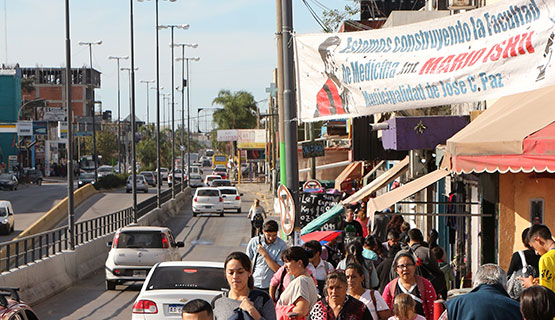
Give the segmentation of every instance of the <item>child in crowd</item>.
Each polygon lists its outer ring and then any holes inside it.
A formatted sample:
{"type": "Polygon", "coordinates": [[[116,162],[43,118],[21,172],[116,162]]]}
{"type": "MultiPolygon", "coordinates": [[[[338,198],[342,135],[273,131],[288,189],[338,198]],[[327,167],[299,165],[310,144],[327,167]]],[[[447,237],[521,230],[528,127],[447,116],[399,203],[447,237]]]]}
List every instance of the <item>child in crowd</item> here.
{"type": "Polygon", "coordinates": [[[424,317],[415,313],[415,302],[409,294],[402,293],[395,296],[393,308],[394,315],[387,320],[426,320],[424,317]]]}

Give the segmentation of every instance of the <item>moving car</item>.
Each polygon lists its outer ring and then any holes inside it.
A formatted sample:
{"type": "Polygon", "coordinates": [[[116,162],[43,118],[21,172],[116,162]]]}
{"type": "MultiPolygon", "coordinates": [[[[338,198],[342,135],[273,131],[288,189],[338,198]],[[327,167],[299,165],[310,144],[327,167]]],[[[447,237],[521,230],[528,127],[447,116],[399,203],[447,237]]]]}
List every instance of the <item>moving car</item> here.
{"type": "Polygon", "coordinates": [[[198,213],[219,213],[223,218],[224,214],[224,207],[223,198],[221,193],[219,189],[207,187],[197,188],[193,198],[192,205],[193,216],[197,216],[198,213]]]}
{"type": "Polygon", "coordinates": [[[218,187],[222,195],[224,202],[224,210],[235,210],[238,212],[236,213],[241,213],[241,196],[244,195],[239,193],[236,187],[224,186],[220,187],[218,187]]]}
{"type": "Polygon", "coordinates": [[[190,177],[189,182],[190,187],[194,188],[199,187],[203,187],[204,185],[202,177],[200,174],[191,173],[190,177]]]}
{"type": "Polygon", "coordinates": [[[43,178],[42,172],[40,170],[28,168],[24,168],[24,181],[35,184],[40,185],[42,184],[43,178]]]}
{"type": "MultiPolygon", "coordinates": [[[[168,176],[167,183],[168,181],[168,186],[171,187],[174,180],[174,176],[178,183],[181,183],[182,181],[182,174],[181,169],[175,169],[174,172],[169,173],[168,176]]],[[[185,178],[186,180],[186,176],[185,174],[185,178]]]]}
{"type": "Polygon", "coordinates": [[[38,316],[34,313],[33,309],[26,303],[20,299],[18,292],[19,288],[4,287],[0,287],[0,319],[13,320],[39,320],[38,316]]]}
{"type": "Polygon", "coordinates": [[[202,169],[198,166],[191,166],[190,171],[190,173],[202,174],[203,173],[202,169]]]}
{"type": "Polygon", "coordinates": [[[215,175],[219,175],[223,178],[221,179],[228,179],[228,177],[227,168],[223,167],[217,167],[213,170],[212,174],[215,175]]]}
{"type": "Polygon", "coordinates": [[[148,184],[152,186],[156,186],[156,179],[154,173],[150,171],[143,171],[139,173],[141,174],[139,175],[143,175],[145,178],[148,184]]]}
{"type": "Polygon", "coordinates": [[[114,290],[116,285],[124,283],[128,281],[141,281],[146,279],[148,272],[152,266],[159,262],[168,261],[180,261],[181,257],[177,249],[184,246],[183,242],[176,242],[170,229],[166,227],[144,226],[127,226],[118,230],[114,236],[113,241],[107,243],[111,247],[105,264],[106,290],[114,290]]]}
{"type": "Polygon", "coordinates": [[[211,182],[210,187],[219,187],[228,186],[232,186],[231,181],[226,179],[216,179],[211,182]]]}
{"type": "MultiPolygon", "coordinates": [[[[142,175],[136,175],[136,183],[135,188],[136,186],[136,191],[143,191],[144,193],[148,193],[148,184],[144,176],[142,175]]],[[[129,176],[127,180],[126,187],[126,192],[128,193],[132,192],[132,176],[129,176]]]]}
{"type": "Polygon", "coordinates": [[[17,190],[18,182],[18,180],[14,174],[10,173],[3,173],[1,174],[0,175],[0,188],[10,190],[17,190]]]}
{"type": "Polygon", "coordinates": [[[206,186],[210,186],[211,182],[216,179],[221,179],[223,178],[219,175],[209,175],[205,177],[204,183],[206,186]]]}
{"type": "Polygon", "coordinates": [[[211,161],[207,159],[208,160],[202,160],[202,167],[211,167],[212,165],[211,161]]]}
{"type": "Polygon", "coordinates": [[[94,184],[95,178],[95,177],[94,173],[81,173],[79,177],[78,184],[78,188],[80,188],[85,185],[89,183],[90,183],[94,184]]]}
{"type": "Polygon", "coordinates": [[[0,200],[0,231],[4,234],[9,234],[14,231],[15,221],[15,217],[13,208],[11,202],[6,200],[0,200]]]}
{"type": "Polygon", "coordinates": [[[104,177],[105,176],[114,174],[114,170],[112,166],[107,165],[103,165],[103,166],[98,167],[97,172],[98,178],[104,177]]]}
{"type": "Polygon", "coordinates": [[[166,181],[168,180],[169,170],[166,168],[162,168],[164,167],[160,168],[160,176],[162,180],[162,181],[166,181]]]}
{"type": "Polygon", "coordinates": [[[190,300],[199,298],[209,302],[215,297],[229,288],[228,284],[225,278],[225,273],[223,263],[217,262],[190,261],[170,262],[162,262],[155,265],[150,271],[133,305],[132,316],[132,320],[157,319],[181,319],[182,308],[185,303],[190,300]]]}

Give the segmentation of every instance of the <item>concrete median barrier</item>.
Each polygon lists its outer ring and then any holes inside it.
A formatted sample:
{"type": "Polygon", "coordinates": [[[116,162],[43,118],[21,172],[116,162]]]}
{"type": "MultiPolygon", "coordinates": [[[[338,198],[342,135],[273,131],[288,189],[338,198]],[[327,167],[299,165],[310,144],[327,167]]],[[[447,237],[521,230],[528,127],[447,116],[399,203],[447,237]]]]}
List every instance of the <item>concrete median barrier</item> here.
{"type": "MultiPolygon", "coordinates": [[[[18,239],[35,234],[50,230],[58,225],[62,221],[67,218],[68,210],[68,197],[66,197],[58,203],[30,226],[13,239],[18,239]]],[[[74,191],[74,206],[76,207],[96,193],[98,192],[91,183],[84,186],[74,191]]]]}

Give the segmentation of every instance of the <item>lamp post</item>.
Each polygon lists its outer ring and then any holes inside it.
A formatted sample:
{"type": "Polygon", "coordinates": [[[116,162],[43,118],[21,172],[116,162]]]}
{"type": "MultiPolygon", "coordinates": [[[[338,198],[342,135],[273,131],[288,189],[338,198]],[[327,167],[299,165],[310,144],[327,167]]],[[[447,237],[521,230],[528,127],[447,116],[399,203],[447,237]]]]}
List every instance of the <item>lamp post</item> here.
{"type": "MultiPolygon", "coordinates": [[[[133,109],[134,105],[133,96],[134,89],[132,75],[135,71],[139,69],[138,67],[132,68],[127,67],[123,67],[119,69],[122,71],[126,71],[128,72],[129,80],[129,102],[130,114],[129,118],[132,128],[131,127],[132,135],[132,148],[133,150],[134,138],[134,130],[133,125],[135,119],[134,118],[134,114],[133,109]]],[[[132,163],[131,165],[132,169],[132,175],[133,173],[134,167],[132,163]]],[[[127,151],[128,153],[127,147],[125,151],[127,157],[127,151]]],[[[125,162],[129,162],[128,158],[125,162]]],[[[131,162],[134,159],[130,159],[131,162]]],[[[131,158],[133,158],[132,155],[131,158]]]]}
{"type": "Polygon", "coordinates": [[[198,133],[201,133],[200,128],[200,111],[207,110],[218,110],[222,108],[212,107],[207,107],[205,108],[197,108],[197,129],[198,133]]]}
{"type": "Polygon", "coordinates": [[[118,152],[118,167],[119,173],[122,173],[121,168],[121,163],[122,159],[121,154],[121,129],[120,118],[121,120],[120,113],[120,60],[126,60],[130,57],[126,56],[109,56],[108,59],[113,60],[117,60],[117,81],[118,85],[117,100],[118,98],[117,105],[118,113],[117,117],[118,132],[117,130],[118,152]]]}
{"type": "MultiPolygon", "coordinates": [[[[165,29],[170,28],[171,32],[171,41],[170,45],[171,51],[171,89],[174,88],[174,48],[173,43],[174,45],[174,29],[176,28],[186,30],[190,27],[187,23],[182,25],[160,25],[157,29],[165,29]]],[[[174,101],[174,90],[172,89],[171,92],[171,120],[172,142],[172,171],[175,171],[175,140],[174,101]]],[[[172,183],[172,198],[175,198],[176,188],[174,183],[172,183]]],[[[182,172],[182,185],[183,183],[183,170],[182,172]]],[[[175,173],[173,177],[175,182],[175,173]]]]}
{"type": "Polygon", "coordinates": [[[149,120],[149,84],[155,82],[155,80],[140,80],[141,83],[145,83],[146,85],[146,93],[147,100],[146,108],[147,106],[146,118],[146,123],[148,128],[149,120]]]}
{"type": "Polygon", "coordinates": [[[97,181],[98,177],[97,151],[96,150],[96,133],[95,116],[94,99],[93,95],[94,91],[93,87],[92,76],[93,69],[92,68],[92,45],[102,45],[102,40],[91,42],[79,41],[77,44],[90,47],[89,48],[90,72],[89,78],[90,76],[91,99],[87,101],[91,104],[92,110],[92,114],[93,136],[93,153],[94,171],[95,181],[97,181]]]}
{"type": "Polygon", "coordinates": [[[73,126],[72,103],[71,95],[72,87],[71,58],[70,22],[69,5],[69,0],[65,0],[65,60],[66,64],[65,69],[65,87],[67,111],[68,133],[66,153],[67,155],[67,176],[68,208],[68,212],[69,250],[75,250],[75,238],[74,203],[74,196],[73,191],[74,187],[73,176],[73,126]]]}
{"type": "MultiPolygon", "coordinates": [[[[182,106],[181,110],[182,114],[181,116],[182,136],[181,140],[183,144],[185,143],[184,134],[185,130],[184,123],[184,88],[186,85],[188,89],[190,87],[187,83],[189,79],[185,79],[184,67],[185,63],[185,47],[197,48],[199,44],[192,44],[183,43],[179,44],[174,44],[174,47],[182,47],[182,82],[181,88],[182,102],[182,106]]],[[[190,160],[190,115],[189,100],[188,98],[187,107],[187,126],[188,148],[187,146],[189,162],[190,160]]],[[[184,151],[181,147],[181,162],[182,176],[184,173],[184,151]]],[[[190,170],[188,169],[188,176],[187,174],[188,182],[189,185],[190,179],[189,173],[190,170]]],[[[185,184],[183,180],[182,187],[183,192],[185,184]]],[[[188,167],[189,169],[190,164],[188,161],[188,167]]]]}
{"type": "MultiPolygon", "coordinates": [[[[156,35],[155,39],[156,47],[156,83],[157,93],[156,97],[157,119],[157,178],[157,203],[159,209],[161,206],[161,193],[160,164],[160,96],[159,61],[159,37],[158,28],[159,24],[158,19],[158,6],[159,0],[155,0],[155,25],[156,35]]],[[[175,2],[177,0],[168,0],[171,2],[175,2]]],[[[139,2],[143,2],[145,0],[138,0],[139,2]]]]}
{"type": "Polygon", "coordinates": [[[189,67],[189,60],[195,61],[199,61],[201,57],[183,57],[185,58],[181,58],[186,61],[186,70],[187,84],[186,82],[187,88],[187,98],[188,120],[188,147],[187,145],[188,161],[187,172],[189,177],[191,164],[190,161],[190,143],[191,141],[189,129],[190,127],[190,103],[189,105],[190,99],[190,88],[189,67]]]}

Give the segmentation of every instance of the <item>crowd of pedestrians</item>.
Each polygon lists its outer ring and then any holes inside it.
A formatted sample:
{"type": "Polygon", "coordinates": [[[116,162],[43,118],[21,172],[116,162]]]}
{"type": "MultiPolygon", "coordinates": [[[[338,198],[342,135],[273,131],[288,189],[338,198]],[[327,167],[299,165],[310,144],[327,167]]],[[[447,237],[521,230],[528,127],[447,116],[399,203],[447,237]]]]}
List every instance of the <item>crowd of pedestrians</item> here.
{"type": "MultiPolygon", "coordinates": [[[[482,264],[473,276],[473,289],[469,293],[448,299],[447,292],[454,283],[453,270],[444,257],[444,251],[437,243],[438,233],[432,229],[426,240],[419,229],[407,227],[407,223],[398,215],[389,218],[386,213],[375,214],[382,228],[368,229],[367,216],[358,214],[355,220],[355,210],[347,208],[342,233],[337,239],[324,244],[314,240],[308,241],[301,246],[289,246],[278,236],[279,226],[274,220],[264,221],[259,235],[257,231],[247,245],[246,252],[233,252],[225,260],[225,276],[229,285],[229,291],[216,297],[210,305],[198,301],[183,308],[183,319],[218,320],[410,320],[464,320],[468,319],[539,320],[555,318],[555,277],[555,243],[548,228],[543,225],[535,225],[523,232],[522,239],[527,249],[513,255],[508,274],[496,264],[482,264]],[[508,295],[507,288],[514,286],[514,297],[508,295]],[[443,305],[438,299],[447,300],[443,305]],[[441,304],[445,309],[435,308],[441,304]]],[[[255,205],[251,212],[264,212],[255,205]]]]}

